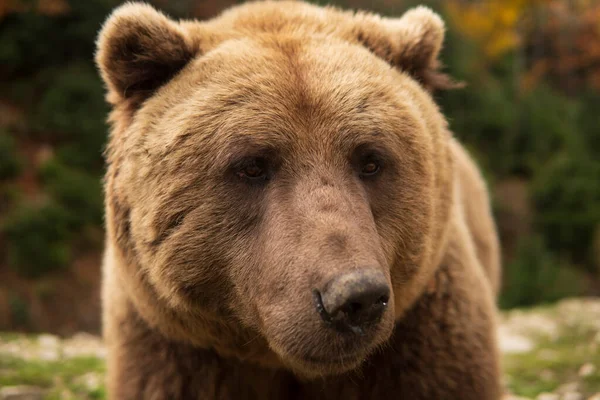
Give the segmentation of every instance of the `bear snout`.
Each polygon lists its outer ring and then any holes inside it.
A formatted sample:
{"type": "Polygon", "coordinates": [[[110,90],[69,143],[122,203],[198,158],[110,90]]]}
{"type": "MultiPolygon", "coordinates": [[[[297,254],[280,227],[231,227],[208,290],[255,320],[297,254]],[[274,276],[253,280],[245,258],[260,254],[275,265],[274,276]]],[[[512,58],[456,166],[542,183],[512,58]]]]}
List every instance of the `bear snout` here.
{"type": "Polygon", "coordinates": [[[322,290],[314,289],[313,294],[316,309],[324,322],[333,329],[343,333],[350,332],[363,336],[368,329],[378,324],[387,308],[390,295],[390,288],[384,275],[379,271],[373,268],[364,269],[345,273],[336,276],[326,283],[322,290]]]}

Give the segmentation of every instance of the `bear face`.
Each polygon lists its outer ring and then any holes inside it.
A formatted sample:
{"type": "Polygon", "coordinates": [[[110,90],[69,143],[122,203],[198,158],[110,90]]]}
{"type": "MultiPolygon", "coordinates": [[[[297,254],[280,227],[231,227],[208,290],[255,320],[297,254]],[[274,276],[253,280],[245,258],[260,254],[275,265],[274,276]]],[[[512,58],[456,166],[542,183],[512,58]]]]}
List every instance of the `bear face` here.
{"type": "Polygon", "coordinates": [[[413,9],[399,19],[383,19],[367,14],[354,14],[297,3],[265,3],[240,6],[209,22],[173,21],[146,5],[130,4],[117,9],[105,25],[99,39],[97,59],[113,108],[113,129],[107,154],[106,190],[108,249],[119,261],[120,283],[142,318],[168,337],[215,349],[220,353],[268,364],[282,364],[307,377],[351,370],[390,337],[395,322],[413,304],[432,275],[446,236],[453,188],[448,131],[426,89],[450,85],[450,81],[436,70],[444,26],[436,15],[424,8],[413,9]]]}

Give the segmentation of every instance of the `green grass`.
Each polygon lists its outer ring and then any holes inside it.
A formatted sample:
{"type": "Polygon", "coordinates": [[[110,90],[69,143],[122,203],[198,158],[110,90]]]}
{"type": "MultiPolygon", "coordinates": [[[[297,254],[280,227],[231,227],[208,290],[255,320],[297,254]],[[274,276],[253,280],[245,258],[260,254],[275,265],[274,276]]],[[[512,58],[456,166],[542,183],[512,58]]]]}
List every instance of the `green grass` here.
{"type": "Polygon", "coordinates": [[[64,398],[66,392],[79,399],[105,399],[104,387],[88,388],[81,382],[81,378],[84,374],[93,373],[97,374],[101,383],[105,372],[104,361],[93,357],[80,357],[47,362],[41,361],[28,361],[3,355],[0,359],[0,387],[5,386],[29,385],[47,389],[45,400],[56,400],[64,398]]]}
{"type": "Polygon", "coordinates": [[[578,392],[583,394],[584,398],[600,391],[600,344],[596,338],[597,331],[590,327],[575,326],[570,328],[562,327],[559,335],[556,340],[541,339],[533,350],[526,353],[505,355],[503,362],[509,389],[516,395],[534,398],[541,393],[554,391],[564,383],[578,383],[578,392]],[[584,377],[579,376],[578,371],[585,363],[590,363],[596,367],[595,371],[589,375],[584,377]]]}
{"type": "Polygon", "coordinates": [[[21,333],[13,332],[0,332],[0,343],[3,342],[10,342],[18,340],[21,340],[25,338],[31,338],[35,337],[31,335],[26,335],[21,333]]]}

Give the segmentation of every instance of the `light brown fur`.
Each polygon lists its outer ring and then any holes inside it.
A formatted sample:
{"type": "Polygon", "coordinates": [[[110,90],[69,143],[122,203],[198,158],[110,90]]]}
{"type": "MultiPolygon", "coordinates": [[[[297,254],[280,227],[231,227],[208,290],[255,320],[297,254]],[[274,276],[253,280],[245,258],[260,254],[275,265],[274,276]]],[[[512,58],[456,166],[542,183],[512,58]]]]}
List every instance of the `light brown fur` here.
{"type": "Polygon", "coordinates": [[[446,123],[427,91],[454,85],[439,70],[438,57],[445,27],[437,15],[418,7],[397,20],[292,2],[266,2],[241,5],[208,22],[172,21],[145,5],[131,4],[119,8],[106,23],[99,37],[97,59],[113,109],[105,189],[107,237],[103,288],[105,338],[108,346],[108,390],[112,399],[277,399],[312,398],[499,399],[499,370],[495,336],[494,294],[498,286],[499,266],[498,247],[485,186],[472,161],[448,131],[446,123]],[[324,325],[316,312],[311,292],[339,274],[367,267],[383,272],[394,293],[379,325],[361,337],[343,335],[324,325]],[[258,183],[239,176],[250,157],[268,160],[268,180],[258,183]],[[375,178],[361,177],[357,171],[366,156],[376,158],[383,168],[375,178]]]}

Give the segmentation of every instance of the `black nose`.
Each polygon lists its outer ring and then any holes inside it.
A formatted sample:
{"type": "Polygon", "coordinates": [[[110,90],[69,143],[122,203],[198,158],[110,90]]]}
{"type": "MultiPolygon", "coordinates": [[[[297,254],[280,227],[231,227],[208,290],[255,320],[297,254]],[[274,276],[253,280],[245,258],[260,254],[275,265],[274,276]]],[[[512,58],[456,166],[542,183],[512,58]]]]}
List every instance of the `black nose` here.
{"type": "Polygon", "coordinates": [[[325,321],[340,331],[351,331],[362,335],[366,329],[378,323],[387,307],[390,294],[390,289],[384,276],[380,271],[368,269],[351,272],[336,277],[326,284],[323,291],[314,290],[314,294],[317,310],[325,321]]]}

